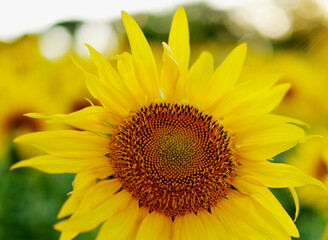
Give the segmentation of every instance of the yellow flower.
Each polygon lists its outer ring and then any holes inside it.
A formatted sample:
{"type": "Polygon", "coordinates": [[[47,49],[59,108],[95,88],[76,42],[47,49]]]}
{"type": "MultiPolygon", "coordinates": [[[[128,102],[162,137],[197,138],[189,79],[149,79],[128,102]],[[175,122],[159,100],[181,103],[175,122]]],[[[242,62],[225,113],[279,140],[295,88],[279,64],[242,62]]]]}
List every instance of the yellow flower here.
{"type": "MultiPolygon", "coordinates": [[[[87,96],[85,86],[79,81],[75,80],[77,76],[82,75],[76,68],[72,62],[66,59],[60,59],[55,62],[49,62],[41,56],[38,50],[38,39],[34,36],[25,36],[13,43],[4,43],[0,45],[0,87],[1,91],[0,100],[0,151],[1,155],[5,153],[9,143],[11,143],[13,138],[21,134],[33,131],[60,129],[63,128],[63,124],[48,124],[23,116],[23,114],[30,112],[42,112],[45,114],[53,114],[57,112],[63,112],[67,113],[79,109],[88,105],[82,96],[87,96]]],[[[31,154],[24,149],[24,154],[31,154]]]]}
{"type": "MultiPolygon", "coordinates": [[[[297,167],[306,173],[312,176],[321,181],[328,187],[328,134],[327,130],[322,130],[321,135],[322,133],[323,138],[317,138],[311,139],[305,144],[298,146],[293,154],[287,157],[287,162],[297,167]]],[[[325,219],[326,225],[324,232],[321,238],[323,240],[328,238],[328,192],[323,189],[316,186],[309,186],[311,185],[299,189],[298,194],[303,206],[306,205],[316,209],[323,217],[325,219]]]]}
{"type": "MultiPolygon", "coordinates": [[[[274,85],[280,75],[270,75],[241,83],[236,83],[246,55],[246,44],[238,45],[217,69],[213,70],[213,57],[209,52],[203,52],[195,63],[188,70],[190,53],[188,24],[184,9],[180,7],[174,16],[169,37],[168,44],[163,43],[163,65],[158,75],[155,59],[145,37],[135,21],[126,13],[122,11],[122,17],[129,40],[132,54],[124,53],[116,57],[117,65],[116,69],[89,45],[91,57],[98,70],[98,76],[86,71],[77,63],[86,75],[86,83],[91,93],[103,105],[89,107],[70,114],[50,117],[51,122],[64,122],[84,131],[66,130],[31,133],[17,138],[16,142],[36,147],[48,154],[17,163],[11,169],[29,166],[51,173],[76,172],[73,191],[59,213],[58,218],[71,216],[55,225],[55,229],[62,232],[61,239],[71,239],[81,232],[88,231],[103,223],[96,239],[288,239],[292,236],[298,237],[299,233],[293,221],[268,188],[289,188],[297,201],[294,188],[307,184],[324,185],[291,165],[273,163],[267,160],[297,144],[305,135],[302,129],[297,126],[301,121],[268,113],[279,103],[290,86],[286,84],[274,85]]],[[[38,114],[29,114],[35,117],[44,117],[38,114]]]]}
{"type": "MultiPolygon", "coordinates": [[[[295,153],[291,155],[287,158],[288,163],[292,164],[308,174],[323,182],[327,188],[328,184],[328,149],[327,130],[322,133],[323,138],[312,139],[308,141],[308,142],[297,147],[295,153]]],[[[315,186],[307,186],[299,190],[299,195],[302,203],[315,207],[328,217],[327,213],[328,207],[328,192],[315,186]]]]}
{"type": "Polygon", "coordinates": [[[327,239],[328,237],[328,224],[326,224],[325,229],[323,234],[322,239],[327,239]]]}
{"type": "MultiPolygon", "coordinates": [[[[0,152],[3,154],[14,137],[18,137],[18,133],[22,134],[28,132],[49,129],[46,125],[35,120],[23,116],[23,114],[32,111],[38,111],[43,112],[50,108],[55,108],[49,104],[49,93],[46,87],[46,81],[39,81],[45,71],[39,67],[44,65],[45,62],[37,52],[37,37],[26,37],[20,39],[16,42],[12,44],[2,44],[0,51],[0,67],[1,71],[0,86],[2,92],[0,98],[0,129],[1,133],[0,140],[0,152]]],[[[56,111],[57,109],[51,109],[56,111]]]]}
{"type": "MultiPolygon", "coordinates": [[[[252,59],[251,63],[245,64],[243,71],[243,78],[248,79],[259,73],[280,72],[284,74],[278,83],[291,83],[292,87],[288,91],[281,104],[275,110],[276,113],[283,114],[287,114],[293,117],[299,118],[308,123],[311,124],[311,128],[321,125],[327,124],[328,114],[328,99],[327,95],[328,83],[327,79],[328,77],[327,67],[317,63],[307,55],[304,53],[291,50],[278,50],[274,55],[265,57],[253,56],[252,59]]],[[[325,63],[323,59],[321,63],[325,63]]]]}

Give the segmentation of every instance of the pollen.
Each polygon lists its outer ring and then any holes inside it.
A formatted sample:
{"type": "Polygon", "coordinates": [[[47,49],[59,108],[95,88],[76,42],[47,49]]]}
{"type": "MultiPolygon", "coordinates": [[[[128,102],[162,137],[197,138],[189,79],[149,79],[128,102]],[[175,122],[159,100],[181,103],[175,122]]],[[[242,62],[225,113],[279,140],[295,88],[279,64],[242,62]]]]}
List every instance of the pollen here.
{"type": "Polygon", "coordinates": [[[114,177],[120,179],[123,188],[131,192],[134,197],[139,200],[139,205],[148,207],[150,211],[157,211],[173,218],[191,212],[196,213],[200,210],[208,210],[226,196],[231,187],[232,180],[235,176],[236,164],[231,142],[228,132],[216,121],[209,115],[204,114],[196,108],[188,105],[184,105],[164,103],[153,103],[134,112],[123,122],[115,127],[116,131],[110,141],[109,158],[115,172],[114,177]]]}

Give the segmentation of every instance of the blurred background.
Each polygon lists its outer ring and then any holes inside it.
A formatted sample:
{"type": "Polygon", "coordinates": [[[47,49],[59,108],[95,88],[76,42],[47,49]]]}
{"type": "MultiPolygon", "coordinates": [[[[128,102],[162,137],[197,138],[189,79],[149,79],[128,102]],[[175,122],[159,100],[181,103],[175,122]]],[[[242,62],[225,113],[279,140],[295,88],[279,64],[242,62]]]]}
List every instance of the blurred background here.
{"type": "MultiPolygon", "coordinates": [[[[265,73],[285,73],[280,81],[293,83],[292,87],[275,113],[299,118],[309,124],[310,128],[305,129],[308,134],[323,136],[310,138],[295,148],[276,157],[276,162],[287,162],[294,165],[328,185],[328,5],[328,0],[296,0],[172,1],[121,1],[114,3],[107,1],[29,1],[12,0],[1,3],[0,16],[0,197],[0,239],[21,240],[25,239],[42,240],[58,239],[59,235],[52,227],[57,220],[56,216],[72,187],[73,174],[46,174],[33,169],[19,169],[9,172],[9,167],[16,162],[38,154],[36,150],[20,147],[11,142],[15,137],[27,132],[69,128],[25,117],[21,114],[32,112],[38,112],[46,114],[67,113],[78,110],[89,105],[87,98],[93,99],[85,88],[83,75],[70,60],[68,55],[75,56],[93,71],[87,50],[83,43],[88,43],[109,59],[111,55],[130,50],[120,16],[120,11],[125,10],[134,17],[145,33],[159,63],[161,62],[162,47],[161,42],[167,42],[171,21],[175,10],[180,4],[185,7],[189,21],[191,46],[191,64],[204,49],[213,52],[217,66],[238,43],[247,42],[249,50],[240,82],[265,73]]],[[[299,229],[302,240],[328,240],[328,193],[312,185],[297,189],[300,198],[301,210],[296,223],[299,229]]],[[[287,189],[271,189],[293,219],[295,212],[295,206],[287,189]]],[[[77,236],[78,240],[95,239],[97,230],[77,236]]]]}

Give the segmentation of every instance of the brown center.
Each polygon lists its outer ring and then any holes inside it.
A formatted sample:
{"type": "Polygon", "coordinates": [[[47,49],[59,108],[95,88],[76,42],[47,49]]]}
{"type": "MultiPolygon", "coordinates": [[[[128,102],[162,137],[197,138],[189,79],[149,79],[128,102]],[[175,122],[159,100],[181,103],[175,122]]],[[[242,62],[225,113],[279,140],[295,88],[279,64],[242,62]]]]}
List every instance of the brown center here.
{"type": "Polygon", "coordinates": [[[124,122],[116,126],[116,132],[111,139],[109,156],[115,172],[115,177],[121,180],[123,188],[131,192],[134,197],[138,199],[141,205],[148,207],[150,211],[157,211],[172,217],[190,212],[196,212],[203,209],[208,210],[212,206],[216,205],[218,201],[226,196],[228,191],[231,187],[232,180],[235,175],[236,163],[231,148],[228,133],[211,116],[203,114],[195,106],[161,103],[159,104],[151,104],[130,115],[124,122]]]}

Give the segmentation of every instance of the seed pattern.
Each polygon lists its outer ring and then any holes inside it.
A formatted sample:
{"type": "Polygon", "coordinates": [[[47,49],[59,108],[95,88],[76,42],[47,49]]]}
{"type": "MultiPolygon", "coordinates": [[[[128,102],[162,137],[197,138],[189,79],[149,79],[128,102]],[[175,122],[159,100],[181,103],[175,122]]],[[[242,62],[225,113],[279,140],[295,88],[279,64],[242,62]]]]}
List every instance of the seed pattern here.
{"type": "Polygon", "coordinates": [[[210,116],[200,112],[197,108],[187,105],[163,103],[153,103],[133,113],[122,123],[116,126],[116,133],[112,136],[109,149],[109,158],[115,173],[114,177],[121,180],[123,188],[131,192],[133,196],[139,200],[140,205],[148,207],[150,211],[156,211],[172,217],[183,215],[189,212],[196,212],[203,209],[208,210],[226,196],[231,187],[231,182],[235,175],[236,165],[235,158],[231,146],[230,137],[223,127],[210,116]]]}

